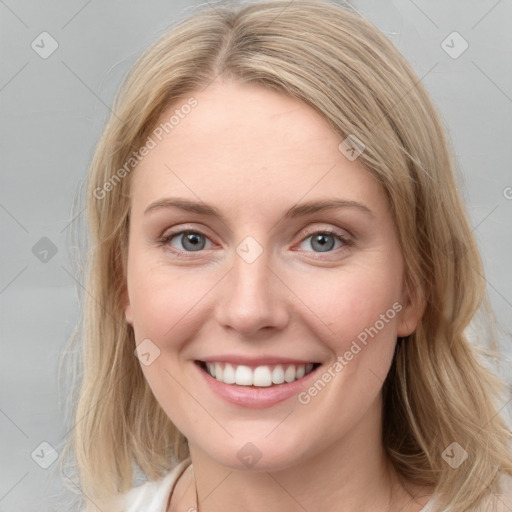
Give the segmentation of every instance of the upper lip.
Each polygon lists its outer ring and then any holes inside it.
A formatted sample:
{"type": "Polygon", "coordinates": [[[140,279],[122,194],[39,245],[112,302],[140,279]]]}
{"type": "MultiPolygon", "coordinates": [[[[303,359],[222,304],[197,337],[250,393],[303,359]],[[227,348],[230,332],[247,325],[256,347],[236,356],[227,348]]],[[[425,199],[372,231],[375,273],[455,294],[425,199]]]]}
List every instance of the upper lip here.
{"type": "Polygon", "coordinates": [[[259,366],[281,364],[285,364],[304,365],[310,363],[318,363],[313,359],[303,360],[292,358],[267,355],[269,356],[252,357],[232,355],[219,355],[217,356],[211,356],[199,359],[199,361],[212,363],[217,362],[224,362],[236,365],[243,365],[256,367],[259,366]]]}

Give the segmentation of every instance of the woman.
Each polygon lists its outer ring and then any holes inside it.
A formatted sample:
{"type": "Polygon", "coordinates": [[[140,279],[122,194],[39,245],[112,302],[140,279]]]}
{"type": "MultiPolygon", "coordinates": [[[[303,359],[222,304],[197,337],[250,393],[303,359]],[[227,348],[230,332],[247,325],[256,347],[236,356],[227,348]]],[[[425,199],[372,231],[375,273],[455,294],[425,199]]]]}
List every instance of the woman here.
{"type": "Polygon", "coordinates": [[[505,480],[512,472],[509,433],[498,409],[502,386],[467,339],[466,327],[486,301],[481,261],[454,178],[456,164],[441,121],[425,89],[399,52],[373,25],[352,12],[328,2],[275,0],[237,7],[202,7],[155,43],[136,63],[116,99],[113,114],[99,143],[89,174],[87,206],[92,246],[87,285],[82,382],[76,413],[73,446],[88,510],[174,511],[261,510],[428,511],[507,510],[505,480]],[[140,469],[150,482],[134,487],[133,469],[140,469]]]}

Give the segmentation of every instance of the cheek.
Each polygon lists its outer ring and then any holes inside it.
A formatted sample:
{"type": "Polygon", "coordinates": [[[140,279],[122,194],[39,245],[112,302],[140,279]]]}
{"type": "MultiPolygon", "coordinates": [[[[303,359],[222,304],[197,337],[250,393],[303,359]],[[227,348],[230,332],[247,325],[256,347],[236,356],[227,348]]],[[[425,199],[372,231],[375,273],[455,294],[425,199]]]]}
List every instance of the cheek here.
{"type": "Polygon", "coordinates": [[[200,411],[190,407],[190,396],[183,391],[183,369],[181,365],[180,354],[190,339],[194,337],[201,324],[196,315],[203,313],[200,300],[205,294],[208,288],[203,279],[183,271],[171,271],[160,266],[150,265],[141,260],[139,266],[135,260],[129,272],[130,301],[132,308],[134,333],[137,345],[144,343],[152,359],[146,366],[141,359],[141,370],[156,399],[168,416],[181,431],[190,431],[189,421],[193,422],[200,419],[200,411]],[[151,340],[151,345],[144,340],[151,340]]]}
{"type": "Polygon", "coordinates": [[[184,323],[189,323],[201,310],[201,301],[207,294],[214,284],[214,280],[194,273],[189,270],[172,270],[157,266],[137,265],[135,261],[131,271],[131,281],[129,285],[130,300],[133,318],[133,326],[139,340],[140,336],[162,341],[171,337],[174,330],[179,330],[184,323]]]}
{"type": "Polygon", "coordinates": [[[399,285],[401,278],[394,272],[389,272],[389,266],[385,269],[378,265],[362,265],[349,270],[323,274],[318,273],[314,280],[297,279],[296,288],[298,297],[303,297],[304,304],[314,314],[322,328],[323,338],[327,335],[335,340],[336,349],[342,349],[360,334],[376,324],[380,335],[394,339],[398,317],[398,313],[402,308],[399,302],[401,290],[399,285]]]}

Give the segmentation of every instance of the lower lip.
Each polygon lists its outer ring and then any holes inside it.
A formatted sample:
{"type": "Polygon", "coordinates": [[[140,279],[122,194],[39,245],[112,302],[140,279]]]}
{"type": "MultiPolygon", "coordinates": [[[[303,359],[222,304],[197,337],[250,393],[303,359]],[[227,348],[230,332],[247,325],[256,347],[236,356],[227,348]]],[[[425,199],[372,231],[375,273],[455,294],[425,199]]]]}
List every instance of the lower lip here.
{"type": "Polygon", "coordinates": [[[315,376],[322,365],[319,366],[302,378],[290,383],[285,383],[278,385],[274,385],[267,387],[241,386],[228,384],[218,381],[201,368],[198,363],[194,363],[194,365],[212,391],[228,402],[242,407],[251,408],[267,408],[275,405],[294,396],[296,396],[308,386],[310,382],[315,376]]]}

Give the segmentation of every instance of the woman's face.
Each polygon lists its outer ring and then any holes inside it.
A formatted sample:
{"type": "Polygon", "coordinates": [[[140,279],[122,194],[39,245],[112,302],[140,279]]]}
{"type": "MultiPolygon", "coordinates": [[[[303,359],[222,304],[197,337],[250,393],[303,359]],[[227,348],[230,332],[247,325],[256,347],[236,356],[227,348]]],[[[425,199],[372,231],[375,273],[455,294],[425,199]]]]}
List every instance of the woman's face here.
{"type": "Polygon", "coordinates": [[[133,326],[141,368],[159,404],[197,452],[226,467],[240,468],[277,469],[296,464],[350,438],[357,428],[368,432],[380,430],[382,384],[389,369],[397,337],[409,335],[416,328],[420,307],[409,300],[404,287],[404,263],[385,194],[357,159],[352,161],[338,148],[342,141],[312,108],[286,96],[253,85],[215,82],[204,91],[193,94],[192,108],[181,108],[189,97],[167,109],[160,121],[166,124],[174,113],[172,124],[152,133],[147,153],[133,174],[127,274],[126,320],[133,326]],[[206,373],[198,361],[208,362],[225,384],[206,373]],[[319,208],[316,203],[339,201],[336,207],[319,208]],[[301,377],[315,363],[313,372],[301,377]]]}

